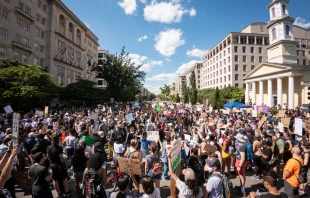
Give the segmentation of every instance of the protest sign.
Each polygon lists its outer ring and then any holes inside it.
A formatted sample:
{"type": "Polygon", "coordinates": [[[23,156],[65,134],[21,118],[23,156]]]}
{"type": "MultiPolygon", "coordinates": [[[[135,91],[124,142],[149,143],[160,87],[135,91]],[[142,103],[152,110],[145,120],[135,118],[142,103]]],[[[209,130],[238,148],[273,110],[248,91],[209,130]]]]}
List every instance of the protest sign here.
{"type": "Polygon", "coordinates": [[[171,132],[169,131],[165,131],[165,136],[167,137],[171,137],[171,132]]]}
{"type": "Polygon", "coordinates": [[[126,115],[125,119],[126,117],[126,121],[132,121],[133,119],[133,115],[131,114],[127,114],[129,115],[126,115]]]}
{"type": "Polygon", "coordinates": [[[147,131],[147,140],[149,141],[153,141],[157,142],[158,140],[159,132],[157,131],[147,131]]]}
{"type": "Polygon", "coordinates": [[[46,106],[45,105],[44,114],[48,114],[49,108],[50,107],[46,106]]]}
{"type": "Polygon", "coordinates": [[[97,121],[98,119],[98,113],[94,112],[92,112],[90,119],[94,119],[92,120],[97,121]]]}
{"type": "Polygon", "coordinates": [[[268,113],[269,111],[269,107],[267,106],[255,106],[255,110],[259,111],[257,112],[261,112],[268,113]]]}
{"type": "Polygon", "coordinates": [[[202,108],[197,108],[197,111],[202,111],[202,108]]]}
{"type": "Polygon", "coordinates": [[[177,120],[178,124],[182,124],[183,123],[182,119],[182,115],[177,115],[177,120]]]}
{"type": "Polygon", "coordinates": [[[262,117],[258,124],[258,128],[260,129],[263,125],[267,119],[267,117],[263,116],[265,117],[262,117]]]}
{"type": "Polygon", "coordinates": [[[98,107],[97,109],[96,107],[95,112],[98,113],[99,111],[98,107]]]}
{"type": "Polygon", "coordinates": [[[171,156],[172,169],[175,169],[181,161],[181,157],[180,153],[182,144],[180,140],[177,140],[173,142],[173,146],[172,146],[170,154],[171,156]]]}
{"type": "Polygon", "coordinates": [[[294,133],[300,136],[302,136],[303,126],[303,124],[302,119],[298,118],[295,118],[295,122],[294,133]]]}
{"type": "Polygon", "coordinates": [[[281,123],[282,123],[284,127],[289,128],[290,122],[290,118],[281,118],[281,123]]]}
{"type": "Polygon", "coordinates": [[[255,110],[252,110],[252,117],[257,117],[257,113],[259,113],[255,110]]]}
{"type": "Polygon", "coordinates": [[[247,108],[247,113],[253,114],[252,113],[253,109],[251,108],[247,108]]]}
{"type": "Polygon", "coordinates": [[[310,120],[305,120],[305,127],[306,133],[307,131],[310,132],[310,120]]]}
{"type": "Polygon", "coordinates": [[[191,135],[187,134],[184,134],[185,139],[189,141],[187,142],[191,142],[191,135]]]}
{"type": "Polygon", "coordinates": [[[203,105],[196,105],[196,108],[203,108],[203,105]]]}
{"type": "Polygon", "coordinates": [[[156,106],[156,110],[159,111],[161,110],[161,106],[156,106]]]}
{"type": "Polygon", "coordinates": [[[128,105],[126,105],[126,112],[129,112],[130,110],[130,106],[128,105]]]}
{"type": "Polygon", "coordinates": [[[213,153],[217,151],[217,147],[209,144],[206,144],[206,152],[208,153],[213,152],[213,153]]]}
{"type": "Polygon", "coordinates": [[[43,111],[40,111],[36,110],[35,113],[35,115],[38,115],[39,117],[43,116],[43,111]]]}
{"type": "Polygon", "coordinates": [[[120,170],[120,172],[125,172],[123,173],[131,174],[131,173],[135,175],[142,175],[140,162],[139,159],[134,159],[119,157],[118,159],[118,163],[120,170]]]}
{"type": "Polygon", "coordinates": [[[190,152],[190,148],[186,145],[185,146],[185,151],[187,156],[188,156],[190,152]]]}
{"type": "Polygon", "coordinates": [[[8,114],[13,113],[13,111],[10,105],[6,106],[5,105],[4,109],[7,115],[8,114]]]}
{"type": "Polygon", "coordinates": [[[19,128],[20,118],[20,114],[18,113],[14,113],[13,116],[12,134],[12,137],[14,144],[18,144],[17,143],[19,136],[19,128]]]}
{"type": "Polygon", "coordinates": [[[284,132],[284,125],[280,122],[279,121],[277,128],[278,128],[280,132],[284,132]]]}
{"type": "Polygon", "coordinates": [[[114,98],[110,98],[110,103],[114,103],[114,98]]]}
{"type": "Polygon", "coordinates": [[[278,117],[283,118],[281,117],[285,117],[285,114],[286,110],[279,110],[277,116],[278,117]]]}
{"type": "Polygon", "coordinates": [[[218,110],[215,110],[216,115],[218,112],[218,110]]]}

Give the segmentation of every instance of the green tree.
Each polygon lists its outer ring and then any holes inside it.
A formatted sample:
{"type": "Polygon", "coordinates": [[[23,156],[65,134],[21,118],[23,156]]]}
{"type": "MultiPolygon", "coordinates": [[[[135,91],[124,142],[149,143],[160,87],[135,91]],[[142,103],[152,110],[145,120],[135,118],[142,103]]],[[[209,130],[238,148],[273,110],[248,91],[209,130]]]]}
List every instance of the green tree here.
{"type": "Polygon", "coordinates": [[[231,100],[234,101],[236,101],[244,103],[245,97],[245,90],[242,88],[234,87],[234,91],[233,89],[231,100]]]}
{"type": "Polygon", "coordinates": [[[157,97],[158,98],[162,101],[164,101],[166,97],[164,94],[161,94],[157,95],[157,97]]]}
{"type": "Polygon", "coordinates": [[[119,101],[130,101],[125,94],[129,92],[134,92],[130,95],[134,95],[134,99],[138,92],[137,87],[141,84],[140,82],[144,81],[146,73],[139,70],[143,65],[135,65],[130,58],[128,53],[125,52],[125,47],[123,47],[120,53],[114,55],[108,54],[106,61],[99,62],[103,65],[99,64],[91,70],[97,72],[97,77],[102,78],[106,80],[108,84],[107,91],[110,95],[109,97],[113,97],[119,101]]]}
{"type": "Polygon", "coordinates": [[[195,73],[193,70],[190,77],[190,89],[188,90],[189,94],[189,98],[191,103],[194,104],[198,103],[197,102],[197,99],[198,91],[196,87],[196,82],[195,73]]]}
{"type": "Polygon", "coordinates": [[[151,93],[150,96],[150,100],[156,99],[156,95],[153,93],[151,93]]]}
{"type": "Polygon", "coordinates": [[[165,83],[163,87],[160,87],[161,93],[162,94],[163,94],[167,97],[171,96],[170,95],[170,91],[171,93],[170,87],[167,85],[165,83]]]}
{"type": "Polygon", "coordinates": [[[223,102],[222,102],[219,88],[218,87],[215,89],[215,93],[213,103],[211,103],[213,107],[213,108],[218,110],[219,109],[223,106],[223,102]]]}
{"type": "Polygon", "coordinates": [[[176,102],[176,94],[171,94],[169,98],[170,101],[175,102],[176,102]]]}
{"type": "Polygon", "coordinates": [[[84,105],[89,106],[98,104],[102,103],[107,100],[108,100],[105,90],[101,89],[95,87],[96,83],[95,82],[83,79],[79,78],[81,79],[76,80],[78,81],[70,84],[65,87],[64,88],[60,95],[60,100],[61,100],[70,104],[71,105],[84,105]]]}
{"type": "Polygon", "coordinates": [[[58,96],[58,93],[61,87],[52,82],[50,74],[45,71],[43,67],[30,65],[28,66],[19,64],[15,62],[11,62],[6,59],[0,59],[0,105],[2,106],[11,105],[14,111],[28,111],[33,108],[42,107],[46,105],[49,105],[52,100],[58,96]]]}
{"type": "Polygon", "coordinates": [[[184,103],[188,103],[189,101],[189,94],[188,91],[189,93],[189,88],[187,87],[185,83],[183,83],[182,86],[182,99],[184,103]]]}
{"type": "Polygon", "coordinates": [[[180,97],[178,93],[176,95],[176,103],[180,103],[180,97]]]}

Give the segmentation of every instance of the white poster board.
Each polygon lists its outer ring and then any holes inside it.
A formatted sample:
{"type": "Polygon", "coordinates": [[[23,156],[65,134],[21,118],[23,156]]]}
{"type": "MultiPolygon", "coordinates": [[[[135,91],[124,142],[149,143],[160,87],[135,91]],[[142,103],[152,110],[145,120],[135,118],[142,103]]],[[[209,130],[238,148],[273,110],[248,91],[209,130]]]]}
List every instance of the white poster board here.
{"type": "Polygon", "coordinates": [[[17,144],[19,136],[19,130],[20,114],[18,113],[14,113],[13,116],[13,120],[12,133],[12,137],[14,144],[17,144]]]}
{"type": "Polygon", "coordinates": [[[252,110],[252,117],[257,117],[257,110],[252,110]]]}
{"type": "Polygon", "coordinates": [[[295,118],[295,122],[294,133],[297,135],[302,136],[303,124],[302,119],[298,118],[295,118]]]}
{"type": "Polygon", "coordinates": [[[172,146],[170,154],[171,158],[172,168],[175,169],[181,161],[181,155],[180,155],[182,143],[180,140],[177,140],[173,142],[173,148],[172,146]]]}
{"type": "Polygon", "coordinates": [[[279,121],[277,128],[278,128],[280,132],[284,132],[284,125],[280,122],[279,121]]]}
{"type": "Polygon", "coordinates": [[[44,114],[48,114],[49,108],[50,107],[46,106],[45,105],[44,114]]]}
{"type": "Polygon", "coordinates": [[[94,112],[92,112],[90,119],[94,119],[92,120],[97,121],[98,119],[98,113],[94,112]]]}
{"type": "Polygon", "coordinates": [[[43,111],[40,111],[36,110],[35,113],[35,115],[39,115],[37,116],[41,117],[43,116],[43,111]]]}
{"type": "Polygon", "coordinates": [[[13,111],[10,105],[6,106],[5,105],[4,109],[7,115],[8,114],[13,113],[13,111]]]}
{"type": "Polygon", "coordinates": [[[147,140],[149,141],[153,141],[157,142],[158,140],[159,132],[157,131],[147,131],[147,140]]]}
{"type": "Polygon", "coordinates": [[[187,142],[191,142],[191,136],[188,134],[184,134],[185,139],[189,141],[187,142]]]}

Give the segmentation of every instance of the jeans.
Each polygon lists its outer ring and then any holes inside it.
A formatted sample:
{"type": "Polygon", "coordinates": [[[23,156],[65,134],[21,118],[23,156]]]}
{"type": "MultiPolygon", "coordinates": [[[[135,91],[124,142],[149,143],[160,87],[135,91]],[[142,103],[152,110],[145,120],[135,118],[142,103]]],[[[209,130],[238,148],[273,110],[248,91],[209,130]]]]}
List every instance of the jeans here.
{"type": "Polygon", "coordinates": [[[164,165],[163,173],[165,179],[166,178],[168,177],[168,162],[165,162],[163,163],[164,165]]]}

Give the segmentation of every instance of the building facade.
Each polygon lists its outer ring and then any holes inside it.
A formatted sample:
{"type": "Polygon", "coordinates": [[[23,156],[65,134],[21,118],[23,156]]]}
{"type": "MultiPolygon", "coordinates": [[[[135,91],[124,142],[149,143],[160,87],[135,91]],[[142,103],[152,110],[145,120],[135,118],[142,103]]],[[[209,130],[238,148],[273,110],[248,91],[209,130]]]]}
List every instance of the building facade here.
{"type": "MultiPolygon", "coordinates": [[[[108,54],[109,53],[100,46],[98,46],[98,66],[102,65],[105,60],[107,59],[108,54]]],[[[105,89],[106,87],[107,89],[108,85],[107,81],[102,78],[98,78],[96,79],[97,81],[97,85],[96,87],[105,89]]]]}
{"type": "MultiPolygon", "coordinates": [[[[209,88],[217,88],[215,87],[223,88],[227,86],[236,86],[245,88],[245,84],[243,78],[260,64],[267,61],[267,49],[270,43],[269,38],[270,33],[266,23],[252,23],[239,33],[232,32],[226,37],[203,57],[202,80],[200,89],[209,88]]],[[[310,62],[310,46],[309,48],[310,40],[310,31],[298,26],[292,25],[290,27],[294,32],[297,49],[297,65],[308,65],[310,62]]]]}
{"type": "Polygon", "coordinates": [[[170,95],[178,94],[176,92],[175,86],[175,83],[172,83],[169,85],[170,89],[170,95]]]}
{"type": "Polygon", "coordinates": [[[244,77],[246,85],[245,96],[245,102],[247,103],[260,104],[258,105],[264,104],[271,107],[277,105],[286,106],[290,109],[294,109],[295,107],[310,103],[310,99],[308,95],[308,87],[304,86],[303,83],[309,81],[310,77],[309,48],[307,47],[310,43],[310,31],[293,26],[294,19],[289,16],[288,7],[289,0],[279,0],[275,1],[272,1],[268,8],[270,12],[270,21],[267,26],[271,40],[270,44],[267,48],[268,58],[268,62],[261,63],[260,65],[244,77]]]}
{"type": "Polygon", "coordinates": [[[193,71],[194,71],[196,83],[196,89],[200,89],[201,85],[200,82],[201,84],[201,73],[202,63],[195,63],[189,70],[184,73],[185,78],[186,76],[186,81],[187,87],[190,87],[190,79],[192,72],[193,71]]]}
{"type": "Polygon", "coordinates": [[[178,77],[177,78],[175,82],[175,94],[179,94],[180,98],[182,94],[182,88],[183,84],[186,84],[186,76],[182,75],[178,77]]]}
{"type": "Polygon", "coordinates": [[[97,61],[98,38],[86,26],[61,0],[21,0],[17,1],[9,0],[0,1],[1,22],[0,26],[0,57],[5,57],[23,64],[32,64],[46,67],[51,74],[52,81],[65,85],[75,82],[79,78],[95,81],[95,74],[89,70],[97,61]]]}

